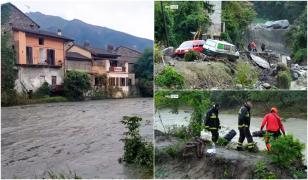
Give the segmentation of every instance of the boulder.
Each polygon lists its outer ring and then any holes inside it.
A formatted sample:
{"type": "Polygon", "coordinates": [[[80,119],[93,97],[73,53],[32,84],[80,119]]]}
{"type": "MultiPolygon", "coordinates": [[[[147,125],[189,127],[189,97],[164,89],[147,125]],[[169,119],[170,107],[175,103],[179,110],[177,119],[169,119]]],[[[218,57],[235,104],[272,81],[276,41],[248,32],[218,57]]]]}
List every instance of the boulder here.
{"type": "Polygon", "coordinates": [[[281,29],[285,29],[289,27],[289,21],[287,20],[280,20],[276,21],[268,21],[262,25],[262,26],[266,28],[281,29]]]}
{"type": "Polygon", "coordinates": [[[292,78],[293,80],[297,80],[299,76],[297,76],[299,75],[295,72],[292,73],[292,78]]]}
{"type": "Polygon", "coordinates": [[[264,83],[263,82],[262,87],[266,89],[270,89],[271,87],[272,86],[268,83],[264,83]]]}
{"type": "Polygon", "coordinates": [[[162,54],[166,56],[172,56],[174,53],[174,47],[168,47],[162,50],[162,54]]]}

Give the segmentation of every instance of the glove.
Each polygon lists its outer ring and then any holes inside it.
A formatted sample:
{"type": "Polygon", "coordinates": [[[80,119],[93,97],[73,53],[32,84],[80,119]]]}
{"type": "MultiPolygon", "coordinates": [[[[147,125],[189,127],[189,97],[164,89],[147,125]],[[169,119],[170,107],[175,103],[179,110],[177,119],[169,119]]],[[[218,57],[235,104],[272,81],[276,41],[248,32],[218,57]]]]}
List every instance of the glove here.
{"type": "Polygon", "coordinates": [[[218,129],[221,129],[221,126],[218,126],[218,129]]]}

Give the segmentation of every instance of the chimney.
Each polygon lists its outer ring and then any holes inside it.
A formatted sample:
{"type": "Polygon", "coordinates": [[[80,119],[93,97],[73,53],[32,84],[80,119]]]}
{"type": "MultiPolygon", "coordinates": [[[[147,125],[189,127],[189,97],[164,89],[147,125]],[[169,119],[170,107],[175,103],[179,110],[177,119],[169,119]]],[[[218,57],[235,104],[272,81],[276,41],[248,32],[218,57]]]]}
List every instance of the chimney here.
{"type": "Polygon", "coordinates": [[[113,45],[109,44],[107,46],[107,50],[109,51],[113,51],[114,48],[113,45]]]}
{"type": "Polygon", "coordinates": [[[86,48],[90,47],[90,45],[89,41],[85,41],[87,42],[84,42],[84,48],[86,48]]]}
{"type": "Polygon", "coordinates": [[[57,33],[60,37],[62,34],[61,29],[58,29],[57,33]]]}

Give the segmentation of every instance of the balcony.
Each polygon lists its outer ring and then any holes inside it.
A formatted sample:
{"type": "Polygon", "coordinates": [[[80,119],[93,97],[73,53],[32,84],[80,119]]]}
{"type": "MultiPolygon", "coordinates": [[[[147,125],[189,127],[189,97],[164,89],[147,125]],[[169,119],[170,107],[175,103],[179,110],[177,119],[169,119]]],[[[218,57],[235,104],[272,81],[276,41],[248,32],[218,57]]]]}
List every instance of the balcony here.
{"type": "Polygon", "coordinates": [[[109,68],[109,72],[126,72],[126,68],[124,67],[118,67],[114,66],[109,68]]]}

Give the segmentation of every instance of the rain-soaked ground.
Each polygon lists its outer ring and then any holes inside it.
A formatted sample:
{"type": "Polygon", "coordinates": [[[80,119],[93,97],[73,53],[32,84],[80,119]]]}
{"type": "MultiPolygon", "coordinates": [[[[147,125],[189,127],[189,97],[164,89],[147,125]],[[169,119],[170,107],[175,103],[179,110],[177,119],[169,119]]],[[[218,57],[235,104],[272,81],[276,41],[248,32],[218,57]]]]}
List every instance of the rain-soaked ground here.
{"type": "Polygon", "coordinates": [[[153,135],[152,125],[153,113],[153,99],[149,98],[134,98],[132,99],[106,100],[79,102],[55,103],[8,107],[2,107],[1,148],[1,166],[2,178],[39,178],[48,177],[47,173],[51,170],[55,172],[66,172],[71,171],[84,178],[139,178],[141,174],[134,169],[118,163],[118,159],[123,153],[123,143],[119,140],[123,137],[124,127],[120,122],[123,116],[137,115],[143,118],[140,132],[148,141],[152,141],[153,135]]]}

